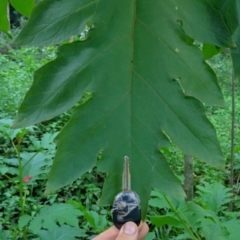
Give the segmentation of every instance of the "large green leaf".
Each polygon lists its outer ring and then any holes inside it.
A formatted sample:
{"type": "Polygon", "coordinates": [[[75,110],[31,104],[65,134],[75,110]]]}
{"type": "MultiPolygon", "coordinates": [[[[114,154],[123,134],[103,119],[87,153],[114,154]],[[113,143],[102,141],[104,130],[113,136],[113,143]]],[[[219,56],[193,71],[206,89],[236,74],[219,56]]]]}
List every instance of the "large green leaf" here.
{"type": "MultiPolygon", "coordinates": [[[[239,62],[240,56],[240,27],[239,25],[236,31],[235,30],[234,36],[233,36],[237,45],[237,48],[231,49],[231,53],[233,64],[234,71],[235,75],[236,78],[240,78],[240,60],[239,62]]],[[[237,1],[237,6],[238,18],[239,24],[240,22],[240,1],[237,1]]]]}
{"type": "MultiPolygon", "coordinates": [[[[99,16],[100,5],[104,5],[105,11],[111,10],[107,5],[109,4],[109,0],[84,0],[80,1],[76,0],[71,0],[71,2],[62,0],[56,1],[46,0],[39,3],[38,7],[34,10],[33,15],[28,24],[23,30],[16,40],[17,44],[32,46],[33,45],[49,45],[58,43],[75,34],[80,34],[84,28],[87,21],[91,21],[99,16]]],[[[230,32],[225,23],[222,15],[211,6],[207,0],[185,0],[179,1],[175,0],[163,1],[158,0],[153,3],[149,3],[141,0],[142,1],[132,1],[128,9],[123,9],[126,14],[118,12],[126,17],[128,13],[134,15],[134,9],[141,11],[141,6],[147,4],[148,8],[151,12],[147,15],[157,15],[160,19],[162,14],[168,23],[165,27],[166,28],[172,21],[182,23],[184,30],[188,32],[193,37],[199,41],[213,43],[219,46],[233,46],[234,42],[232,41],[230,32]]],[[[110,22],[119,14],[110,16],[110,22]]],[[[233,18],[235,12],[229,12],[233,18]]],[[[228,2],[227,0],[223,0],[220,2],[228,2]]],[[[129,27],[132,25],[128,22],[129,27]]],[[[232,4],[226,4],[228,5],[232,6],[232,4]]]]}
{"type": "Polygon", "coordinates": [[[73,181],[95,165],[98,152],[103,149],[102,158],[97,164],[100,171],[108,172],[108,177],[105,182],[101,204],[110,203],[121,186],[122,160],[124,155],[130,155],[133,187],[140,195],[143,205],[143,216],[145,212],[148,198],[152,187],[160,188],[163,192],[178,195],[183,194],[180,184],[173,175],[164,158],[157,149],[162,146],[167,146],[169,138],[177,144],[186,154],[193,155],[215,166],[222,167],[224,162],[214,129],[205,116],[203,106],[197,99],[210,104],[223,105],[223,99],[213,71],[203,60],[200,50],[189,42],[186,34],[200,41],[220,46],[234,46],[231,36],[221,14],[204,0],[163,1],[157,0],[152,2],[141,0],[137,1],[119,0],[79,1],[47,0],[40,3],[33,12],[29,22],[17,39],[16,43],[26,45],[38,45],[58,43],[74,34],[79,34],[89,21],[94,24],[94,29],[89,31],[87,41],[68,44],[60,46],[57,59],[38,70],[32,87],[27,94],[20,108],[14,127],[27,126],[53,117],[73,107],[86,92],[92,93],[92,98],[84,104],[75,108],[71,120],[56,139],[58,149],[50,175],[46,193],[51,192],[73,181]]]}
{"type": "MultiPolygon", "coordinates": [[[[240,1],[232,0],[209,0],[212,6],[216,9],[222,14],[225,21],[229,29],[233,36],[236,45],[235,47],[231,49],[231,54],[232,58],[235,77],[240,77],[240,60],[239,62],[240,56],[240,29],[239,25],[240,21],[240,1]]],[[[213,53],[215,46],[211,46],[211,50],[207,49],[211,51],[205,51],[205,59],[207,59],[206,54],[214,55],[213,53]]]]}
{"type": "MultiPolygon", "coordinates": [[[[234,74],[236,78],[240,78],[240,60],[239,62],[240,56],[240,28],[239,26],[234,35],[234,36],[236,40],[237,46],[239,47],[232,49],[231,50],[231,54],[233,65],[234,70],[234,74]]],[[[240,11],[239,12],[240,14],[240,11]]]]}

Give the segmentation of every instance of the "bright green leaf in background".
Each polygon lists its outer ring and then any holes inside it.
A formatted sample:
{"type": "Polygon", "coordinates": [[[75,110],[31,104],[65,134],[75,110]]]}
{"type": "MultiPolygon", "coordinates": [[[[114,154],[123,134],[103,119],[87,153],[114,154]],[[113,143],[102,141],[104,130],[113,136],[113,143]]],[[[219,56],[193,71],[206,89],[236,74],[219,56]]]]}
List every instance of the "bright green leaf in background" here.
{"type": "Polygon", "coordinates": [[[97,233],[100,233],[106,229],[108,223],[105,215],[100,215],[96,212],[94,211],[88,210],[79,202],[77,202],[72,200],[67,202],[72,205],[81,211],[84,221],[86,220],[90,225],[97,233]]]}
{"type": "Polygon", "coordinates": [[[10,236],[10,231],[7,230],[5,231],[2,230],[0,233],[0,239],[3,240],[8,240],[10,236]]]}
{"type": "Polygon", "coordinates": [[[151,220],[152,224],[153,224],[158,227],[160,227],[164,225],[177,225],[175,226],[181,225],[181,222],[176,219],[176,218],[169,216],[154,216],[150,218],[152,219],[151,220]]]}
{"type": "Polygon", "coordinates": [[[7,8],[8,4],[8,0],[1,0],[0,3],[0,31],[3,31],[4,33],[8,33],[8,31],[10,28],[9,22],[8,19],[8,13],[7,8]]]}
{"type": "Polygon", "coordinates": [[[203,56],[205,60],[207,60],[211,58],[221,52],[223,49],[216,46],[212,44],[203,44],[202,49],[203,56]]]}
{"type": "MultiPolygon", "coordinates": [[[[124,154],[130,156],[133,188],[141,197],[144,217],[150,192],[153,187],[161,189],[165,193],[184,195],[179,183],[175,178],[166,161],[159,151],[159,147],[167,146],[170,139],[178,145],[184,153],[195,156],[217,167],[223,167],[224,161],[213,126],[209,122],[205,115],[203,106],[199,101],[214,105],[225,105],[214,71],[204,62],[201,51],[188,39],[193,38],[199,41],[219,47],[232,47],[236,45],[232,39],[230,23],[224,19],[222,14],[205,0],[174,0],[164,1],[158,0],[151,2],[144,0],[135,1],[123,0],[85,0],[81,1],[46,0],[39,3],[33,12],[29,22],[14,43],[28,46],[56,44],[82,32],[88,26],[87,41],[78,41],[63,45],[59,49],[57,59],[36,71],[33,85],[27,94],[19,110],[14,127],[28,126],[54,117],[75,106],[81,99],[85,92],[91,93],[91,98],[84,104],[75,107],[72,118],[56,139],[58,149],[50,175],[46,193],[52,192],[70,183],[97,164],[99,170],[108,173],[100,203],[105,204],[111,203],[115,194],[121,189],[121,174],[124,154]],[[101,160],[96,162],[97,154],[102,150],[101,160]]],[[[229,7],[227,13],[234,14],[229,7]]]]}
{"type": "Polygon", "coordinates": [[[40,230],[38,233],[39,237],[40,236],[39,240],[50,240],[48,239],[55,240],[73,240],[77,239],[74,237],[86,237],[86,234],[84,234],[83,230],[65,225],[62,226],[57,228],[50,232],[45,230],[40,230]]]}
{"type": "Polygon", "coordinates": [[[198,190],[197,192],[201,198],[207,205],[209,208],[217,214],[220,210],[224,210],[224,207],[227,208],[223,205],[231,201],[230,200],[232,195],[231,190],[230,188],[226,188],[222,185],[219,183],[217,183],[213,185],[206,183],[204,183],[205,186],[207,190],[204,190],[202,186],[197,186],[198,190]]]}
{"type": "Polygon", "coordinates": [[[9,0],[10,3],[15,9],[17,11],[24,16],[29,17],[30,17],[31,13],[35,3],[35,0],[9,0]]]}
{"type": "Polygon", "coordinates": [[[20,229],[21,229],[29,223],[29,222],[32,218],[30,215],[26,214],[25,214],[21,216],[20,217],[18,221],[18,225],[20,229]]]}
{"type": "MultiPolygon", "coordinates": [[[[33,0],[1,0],[0,3],[0,31],[4,32],[5,33],[10,37],[9,31],[10,29],[10,19],[9,21],[8,16],[9,2],[13,8],[18,12],[24,16],[29,17],[30,17],[32,10],[35,4],[35,1],[33,0]]],[[[10,15],[9,16],[10,18],[10,15]]]]}
{"type": "Polygon", "coordinates": [[[77,228],[78,228],[78,218],[81,214],[81,212],[69,204],[65,204],[59,203],[61,204],[54,204],[51,206],[46,206],[42,207],[38,214],[36,215],[30,223],[29,228],[33,233],[37,234],[40,230],[42,228],[52,231],[56,228],[57,224],[63,225],[65,223],[77,228]]]}

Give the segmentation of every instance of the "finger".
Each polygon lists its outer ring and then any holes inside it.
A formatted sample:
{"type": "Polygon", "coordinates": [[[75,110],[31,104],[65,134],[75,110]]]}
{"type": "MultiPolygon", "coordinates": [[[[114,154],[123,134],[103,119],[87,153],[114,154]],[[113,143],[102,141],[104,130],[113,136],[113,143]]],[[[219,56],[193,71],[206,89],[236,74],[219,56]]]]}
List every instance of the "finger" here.
{"type": "MultiPolygon", "coordinates": [[[[111,227],[99,235],[92,239],[93,240],[116,240],[116,238],[119,232],[119,228],[118,230],[115,226],[113,226],[111,227]]],[[[138,228],[139,235],[138,233],[138,239],[142,239],[147,234],[148,230],[148,226],[145,222],[141,222],[141,223],[138,228]]]]}
{"type": "Polygon", "coordinates": [[[138,231],[140,232],[146,223],[141,221],[140,225],[138,227],[138,231]]]}
{"type": "Polygon", "coordinates": [[[138,238],[138,228],[136,224],[132,222],[127,222],[127,223],[123,225],[116,239],[117,240],[137,240],[138,238]]]}
{"type": "Polygon", "coordinates": [[[141,228],[139,228],[138,239],[142,239],[146,236],[149,231],[149,227],[148,227],[147,223],[143,222],[141,224],[141,228]]]}
{"type": "Polygon", "coordinates": [[[93,240],[115,240],[119,232],[119,228],[118,230],[115,226],[113,226],[111,227],[99,235],[92,239],[93,240]]]}

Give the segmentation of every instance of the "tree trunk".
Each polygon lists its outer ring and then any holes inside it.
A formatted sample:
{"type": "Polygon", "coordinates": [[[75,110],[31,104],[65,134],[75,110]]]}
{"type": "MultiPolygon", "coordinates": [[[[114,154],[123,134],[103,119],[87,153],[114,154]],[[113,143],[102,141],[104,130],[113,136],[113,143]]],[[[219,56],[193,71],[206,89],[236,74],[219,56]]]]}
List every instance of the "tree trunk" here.
{"type": "MultiPolygon", "coordinates": [[[[232,191],[233,197],[234,195],[234,154],[235,136],[235,82],[236,80],[234,68],[232,68],[232,113],[231,134],[231,149],[230,166],[230,184],[232,191]]],[[[229,204],[229,211],[233,211],[234,203],[232,199],[229,204]]]]}
{"type": "Polygon", "coordinates": [[[193,174],[193,157],[189,155],[184,154],[184,190],[186,194],[186,201],[189,201],[193,199],[194,192],[193,189],[193,181],[194,183],[193,174]]]}

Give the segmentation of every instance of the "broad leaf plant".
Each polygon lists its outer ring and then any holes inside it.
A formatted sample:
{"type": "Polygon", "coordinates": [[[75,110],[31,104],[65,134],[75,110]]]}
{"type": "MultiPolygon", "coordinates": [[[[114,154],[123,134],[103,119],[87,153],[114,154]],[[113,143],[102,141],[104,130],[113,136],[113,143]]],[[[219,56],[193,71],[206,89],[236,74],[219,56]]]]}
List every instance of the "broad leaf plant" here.
{"type": "Polygon", "coordinates": [[[99,171],[107,173],[100,205],[111,204],[116,193],[121,190],[121,178],[124,155],[130,156],[132,188],[140,195],[144,217],[146,213],[148,199],[152,188],[158,188],[165,194],[184,195],[181,185],[172,172],[160,149],[168,146],[171,140],[186,154],[192,155],[211,165],[224,169],[224,160],[214,128],[205,115],[204,104],[219,106],[224,106],[224,100],[214,72],[204,60],[226,48],[233,48],[235,52],[235,69],[239,71],[237,62],[239,37],[239,1],[231,0],[131,0],[43,0],[34,7],[28,22],[15,41],[16,46],[36,46],[59,45],[56,59],[35,71],[33,84],[20,107],[13,128],[24,127],[48,120],[72,108],[73,112],[71,119],[56,138],[57,151],[49,177],[45,194],[50,193],[72,182],[96,165],[99,171]],[[87,94],[87,101],[81,101],[87,94]],[[102,158],[96,160],[100,152],[102,158]],[[78,40],[72,41],[73,37],[78,40]]]}

